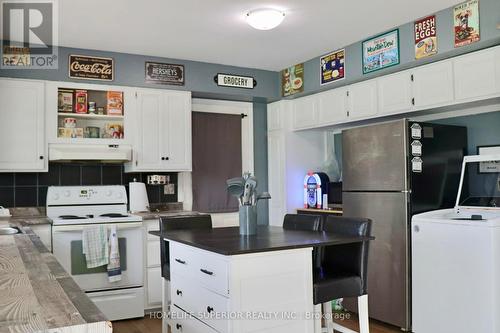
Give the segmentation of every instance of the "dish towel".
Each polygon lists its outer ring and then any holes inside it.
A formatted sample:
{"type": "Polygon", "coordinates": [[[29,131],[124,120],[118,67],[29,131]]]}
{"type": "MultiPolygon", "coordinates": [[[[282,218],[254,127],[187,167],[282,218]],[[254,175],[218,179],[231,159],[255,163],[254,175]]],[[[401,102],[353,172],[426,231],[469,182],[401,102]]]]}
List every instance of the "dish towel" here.
{"type": "Polygon", "coordinates": [[[107,268],[108,278],[109,282],[116,282],[121,280],[121,276],[120,257],[119,251],[118,238],[116,229],[116,225],[109,225],[109,262],[107,268]]]}
{"type": "Polygon", "coordinates": [[[82,233],[82,251],[85,256],[87,268],[93,268],[109,264],[109,255],[107,229],[104,225],[93,225],[84,227],[82,233]]]}

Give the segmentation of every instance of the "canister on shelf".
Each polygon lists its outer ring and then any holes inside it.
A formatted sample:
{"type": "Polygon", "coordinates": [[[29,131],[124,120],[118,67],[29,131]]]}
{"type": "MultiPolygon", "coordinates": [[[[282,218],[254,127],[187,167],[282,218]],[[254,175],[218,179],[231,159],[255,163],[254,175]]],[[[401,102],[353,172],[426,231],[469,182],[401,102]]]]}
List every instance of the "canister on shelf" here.
{"type": "Polygon", "coordinates": [[[75,128],[76,126],[76,119],[74,118],[64,118],[64,127],[67,128],[75,128]]]}
{"type": "Polygon", "coordinates": [[[92,101],[89,101],[88,104],[88,113],[91,114],[96,114],[96,102],[92,101]]]}
{"type": "Polygon", "coordinates": [[[90,126],[86,128],[86,132],[87,130],[89,134],[89,138],[100,138],[100,128],[98,127],[90,127],[90,126]]]}
{"type": "Polygon", "coordinates": [[[85,114],[87,113],[87,101],[88,95],[86,90],[76,90],[75,93],[75,111],[76,113],[85,114]]]}

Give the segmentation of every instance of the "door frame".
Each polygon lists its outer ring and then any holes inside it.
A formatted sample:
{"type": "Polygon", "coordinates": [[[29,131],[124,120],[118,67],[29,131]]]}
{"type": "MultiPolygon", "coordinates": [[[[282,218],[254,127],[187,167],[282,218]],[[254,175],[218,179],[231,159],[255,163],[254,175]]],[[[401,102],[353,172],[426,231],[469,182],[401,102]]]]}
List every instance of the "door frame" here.
{"type": "MultiPolygon", "coordinates": [[[[247,116],[242,119],[241,140],[242,138],[242,170],[250,172],[254,175],[254,139],[253,116],[253,103],[249,102],[242,102],[206,99],[192,98],[192,112],[199,112],[225,114],[238,115],[244,114],[247,116]]],[[[178,200],[183,203],[184,210],[192,210],[193,199],[192,194],[192,183],[191,172],[180,172],[178,178],[178,200]]],[[[238,225],[238,212],[233,213],[221,213],[211,214],[214,227],[233,226],[238,225]]]]}

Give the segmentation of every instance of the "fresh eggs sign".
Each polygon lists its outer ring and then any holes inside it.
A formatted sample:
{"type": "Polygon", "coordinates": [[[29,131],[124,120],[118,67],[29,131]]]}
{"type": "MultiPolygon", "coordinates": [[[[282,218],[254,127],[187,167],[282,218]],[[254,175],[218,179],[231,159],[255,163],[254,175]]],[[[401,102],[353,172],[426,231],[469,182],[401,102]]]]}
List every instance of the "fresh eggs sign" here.
{"type": "Polygon", "coordinates": [[[415,22],[414,21],[415,44],[415,58],[418,59],[437,54],[437,44],[436,21],[436,16],[432,15],[424,18],[415,22]]]}
{"type": "Polygon", "coordinates": [[[87,56],[77,55],[69,55],[69,78],[96,80],[111,81],[115,80],[114,79],[114,63],[113,58],[107,58],[87,56]]]}
{"type": "Polygon", "coordinates": [[[214,78],[215,83],[219,86],[238,88],[253,89],[257,85],[257,81],[252,77],[243,76],[239,76],[227,74],[222,74],[218,73],[214,78]]]}

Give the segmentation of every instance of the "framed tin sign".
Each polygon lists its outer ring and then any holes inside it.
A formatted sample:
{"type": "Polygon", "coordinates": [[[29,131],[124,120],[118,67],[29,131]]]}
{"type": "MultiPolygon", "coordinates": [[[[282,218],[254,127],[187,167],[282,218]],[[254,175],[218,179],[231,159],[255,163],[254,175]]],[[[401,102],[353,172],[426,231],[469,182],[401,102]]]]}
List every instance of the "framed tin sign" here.
{"type": "Polygon", "coordinates": [[[437,54],[437,39],[436,20],[436,16],[432,15],[421,19],[414,22],[415,56],[416,59],[419,59],[437,54]]]}
{"type": "Polygon", "coordinates": [[[480,25],[479,0],[470,0],[458,5],[453,8],[454,22],[454,46],[459,47],[471,44],[480,40],[480,25]]]}
{"type": "Polygon", "coordinates": [[[184,65],[150,62],[145,62],[145,81],[148,83],[152,83],[172,85],[184,85],[185,80],[184,73],[184,65]]]}
{"type": "Polygon", "coordinates": [[[257,85],[257,81],[252,77],[227,74],[218,73],[214,78],[215,83],[219,86],[236,88],[253,89],[257,85]]]}
{"type": "Polygon", "coordinates": [[[341,49],[325,55],[320,58],[320,84],[323,85],[339,80],[344,79],[345,75],[345,49],[341,49]]]}
{"type": "Polygon", "coordinates": [[[301,63],[287,68],[281,71],[281,93],[283,97],[289,96],[294,94],[304,92],[304,65],[305,64],[301,63]]]}
{"type": "Polygon", "coordinates": [[[396,65],[400,63],[399,40],[399,30],[397,29],[367,40],[362,43],[362,58],[363,74],[371,73],[378,70],[396,65]]]}
{"type": "Polygon", "coordinates": [[[110,81],[114,81],[114,62],[113,58],[109,58],[97,57],[81,55],[69,55],[69,66],[68,64],[69,76],[70,78],[81,79],[95,80],[110,81]]]}

